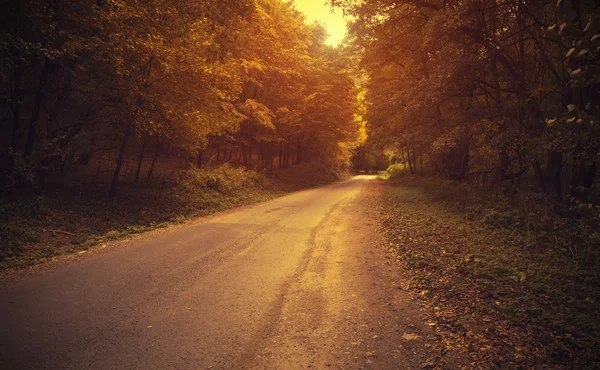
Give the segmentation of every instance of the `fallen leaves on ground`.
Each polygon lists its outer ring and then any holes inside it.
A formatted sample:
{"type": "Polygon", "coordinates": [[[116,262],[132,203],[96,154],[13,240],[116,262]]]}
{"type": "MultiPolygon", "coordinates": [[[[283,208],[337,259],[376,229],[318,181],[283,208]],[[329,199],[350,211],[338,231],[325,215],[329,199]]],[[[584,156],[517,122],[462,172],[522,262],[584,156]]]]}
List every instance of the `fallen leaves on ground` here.
{"type": "Polygon", "coordinates": [[[470,221],[455,210],[437,202],[430,195],[411,184],[387,185],[379,209],[386,245],[382,246],[403,269],[404,275],[399,281],[400,288],[413,291],[416,299],[420,302],[426,323],[434,329],[444,347],[441,351],[456,350],[468,352],[472,368],[506,368],[567,367],[590,368],[600,366],[598,357],[600,350],[596,334],[600,333],[596,299],[589,297],[597,292],[581,292],[585,286],[554,276],[555,270],[546,271],[548,262],[535,253],[541,254],[518,245],[505,242],[510,230],[488,230],[475,220],[470,221]],[[569,301],[562,294],[566,291],[572,294],[569,301]],[[584,295],[579,306],[577,302],[579,295],[584,295]]]}

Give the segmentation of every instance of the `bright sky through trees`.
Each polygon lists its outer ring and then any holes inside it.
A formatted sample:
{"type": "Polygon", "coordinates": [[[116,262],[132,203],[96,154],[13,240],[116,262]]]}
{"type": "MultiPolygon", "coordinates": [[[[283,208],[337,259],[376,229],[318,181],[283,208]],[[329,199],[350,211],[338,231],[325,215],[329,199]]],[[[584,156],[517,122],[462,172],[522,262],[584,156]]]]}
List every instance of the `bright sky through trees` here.
{"type": "Polygon", "coordinates": [[[292,0],[295,4],[296,8],[305,14],[309,22],[317,21],[325,27],[328,33],[328,38],[325,43],[332,46],[338,46],[342,41],[346,34],[346,23],[340,9],[336,9],[332,14],[332,8],[327,4],[326,0],[292,0]]]}

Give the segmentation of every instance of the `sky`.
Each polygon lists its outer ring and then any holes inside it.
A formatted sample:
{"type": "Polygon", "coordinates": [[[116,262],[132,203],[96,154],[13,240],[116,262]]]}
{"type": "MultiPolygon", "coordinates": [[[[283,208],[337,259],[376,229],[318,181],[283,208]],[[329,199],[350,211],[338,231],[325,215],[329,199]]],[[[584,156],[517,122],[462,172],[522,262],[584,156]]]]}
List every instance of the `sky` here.
{"type": "Polygon", "coordinates": [[[333,13],[331,13],[331,7],[326,4],[327,0],[293,0],[297,9],[305,14],[309,23],[310,22],[319,21],[326,29],[329,35],[326,44],[334,46],[338,46],[342,41],[346,33],[346,22],[342,16],[342,12],[339,8],[333,13]]]}

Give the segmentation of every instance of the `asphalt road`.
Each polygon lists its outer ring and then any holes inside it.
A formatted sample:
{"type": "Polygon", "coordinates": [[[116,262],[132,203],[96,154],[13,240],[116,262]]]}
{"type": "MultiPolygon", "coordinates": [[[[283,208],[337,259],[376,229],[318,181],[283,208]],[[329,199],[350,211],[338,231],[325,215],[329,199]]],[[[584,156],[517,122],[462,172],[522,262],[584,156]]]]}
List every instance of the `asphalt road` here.
{"type": "Polygon", "coordinates": [[[415,338],[426,337],[428,328],[419,323],[417,310],[394,282],[395,273],[383,250],[376,245],[379,237],[372,209],[375,183],[373,175],[357,177],[324,187],[296,193],[265,203],[216,215],[173,230],[152,233],[129,242],[40,272],[14,277],[0,284],[0,369],[141,369],[340,368],[419,368],[426,359],[415,338]]]}

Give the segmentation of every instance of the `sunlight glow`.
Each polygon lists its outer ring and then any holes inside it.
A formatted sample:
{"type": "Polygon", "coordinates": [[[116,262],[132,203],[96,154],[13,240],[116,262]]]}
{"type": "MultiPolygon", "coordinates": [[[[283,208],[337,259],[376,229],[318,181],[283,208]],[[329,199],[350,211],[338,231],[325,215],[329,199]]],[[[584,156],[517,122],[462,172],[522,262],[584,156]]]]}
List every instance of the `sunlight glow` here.
{"type": "Polygon", "coordinates": [[[313,22],[317,21],[325,27],[328,33],[328,37],[325,43],[332,46],[338,46],[343,40],[346,34],[346,22],[340,9],[336,9],[332,14],[332,8],[328,5],[326,0],[292,0],[294,3],[297,9],[305,14],[308,22],[313,22]]]}

